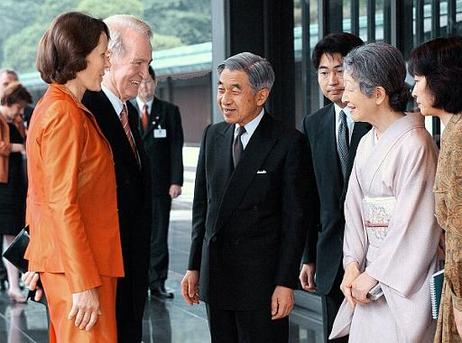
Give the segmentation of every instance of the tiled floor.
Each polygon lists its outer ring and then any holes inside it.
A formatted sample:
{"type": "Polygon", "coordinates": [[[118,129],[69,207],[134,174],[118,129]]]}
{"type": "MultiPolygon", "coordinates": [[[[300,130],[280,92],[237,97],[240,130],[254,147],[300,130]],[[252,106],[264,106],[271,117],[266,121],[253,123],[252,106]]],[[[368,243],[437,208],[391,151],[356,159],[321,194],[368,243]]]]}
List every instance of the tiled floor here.
{"type": "MultiPolygon", "coordinates": [[[[143,322],[143,342],[148,343],[205,343],[210,342],[204,305],[188,306],[181,297],[179,289],[180,282],[186,268],[190,241],[192,192],[194,177],[194,167],[197,150],[190,161],[186,158],[192,154],[185,155],[185,183],[182,196],[174,202],[172,214],[169,240],[170,254],[170,268],[167,286],[175,291],[175,298],[171,300],[148,299],[143,322]]],[[[33,303],[11,305],[6,293],[0,293],[0,343],[47,343],[47,320],[44,305],[33,303]]],[[[310,324],[310,314],[296,307],[291,315],[290,338],[290,343],[320,343],[320,323],[310,324]]],[[[311,318],[311,323],[317,320],[311,318]]]]}

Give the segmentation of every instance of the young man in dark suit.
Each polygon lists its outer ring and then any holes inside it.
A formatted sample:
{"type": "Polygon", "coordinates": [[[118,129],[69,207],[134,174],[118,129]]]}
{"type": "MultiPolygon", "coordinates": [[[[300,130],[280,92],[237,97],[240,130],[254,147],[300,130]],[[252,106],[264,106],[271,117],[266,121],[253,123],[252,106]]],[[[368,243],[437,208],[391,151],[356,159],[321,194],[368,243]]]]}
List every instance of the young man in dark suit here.
{"type": "Polygon", "coordinates": [[[269,62],[259,56],[247,52],[230,57],[218,67],[219,79],[217,102],[224,116],[224,122],[208,126],[204,132],[199,155],[193,205],[192,240],[188,270],[182,282],[182,293],[188,304],[196,304],[201,299],[206,305],[212,342],[288,342],[288,316],[294,305],[293,289],[297,287],[298,268],[306,233],[309,194],[308,155],[304,136],[294,129],[287,127],[264,110],[264,105],[269,95],[274,79],[274,73],[269,62]]]}
{"type": "Polygon", "coordinates": [[[148,277],[151,205],[150,201],[148,160],[138,130],[139,120],[137,111],[128,100],[136,96],[140,84],[148,75],[148,67],[151,60],[152,51],[150,40],[152,33],[148,25],[134,17],[126,15],[117,15],[105,19],[111,34],[109,58],[111,65],[103,77],[102,92],[86,92],[82,102],[94,115],[103,134],[111,145],[116,175],[119,224],[124,264],[125,277],[119,279],[117,284],[116,307],[118,342],[125,343],[139,343],[142,339],[142,321],[148,284],[148,277]]]}
{"type": "MultiPolygon", "coordinates": [[[[308,140],[309,158],[314,169],[317,187],[310,198],[319,200],[316,214],[317,220],[313,220],[314,225],[308,230],[319,231],[317,242],[312,240],[306,242],[300,279],[303,289],[323,295],[323,316],[324,334],[327,339],[343,297],[340,287],[343,275],[343,266],[342,262],[343,252],[344,219],[343,208],[349,177],[360,138],[370,129],[370,125],[363,123],[354,123],[347,107],[341,101],[344,90],[343,75],[343,58],[354,48],[365,43],[359,38],[349,33],[334,33],[328,35],[318,42],[314,49],[312,57],[313,66],[317,70],[318,82],[323,95],[332,102],[316,112],[306,116],[303,121],[303,131],[308,140]]],[[[337,342],[347,342],[347,337],[334,341],[337,342]]]]}
{"type": "Polygon", "coordinates": [[[168,232],[172,200],[181,194],[183,182],[183,162],[182,149],[184,140],[180,113],[177,106],[168,102],[161,100],[155,96],[157,82],[155,72],[150,65],[148,78],[141,83],[137,98],[132,102],[138,110],[140,121],[140,132],[145,149],[150,162],[152,207],[151,244],[149,276],[150,295],[160,298],[173,298],[173,293],[166,290],[165,284],[168,274],[169,257],[168,246],[168,232]]]}

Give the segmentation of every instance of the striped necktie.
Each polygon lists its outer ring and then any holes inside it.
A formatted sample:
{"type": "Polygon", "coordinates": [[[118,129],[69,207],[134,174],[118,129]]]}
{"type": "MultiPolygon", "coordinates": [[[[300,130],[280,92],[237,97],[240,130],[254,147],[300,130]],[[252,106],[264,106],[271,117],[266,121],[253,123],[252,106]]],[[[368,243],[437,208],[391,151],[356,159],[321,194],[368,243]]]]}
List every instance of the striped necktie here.
{"type": "Polygon", "coordinates": [[[339,114],[340,116],[340,122],[338,130],[337,150],[338,150],[339,157],[342,173],[345,181],[346,177],[348,165],[349,151],[349,135],[347,122],[345,113],[342,109],[339,114]]]}
{"type": "Polygon", "coordinates": [[[120,113],[120,120],[123,127],[123,129],[126,135],[133,152],[134,153],[138,163],[140,166],[140,161],[137,150],[135,142],[131,131],[130,128],[128,117],[128,112],[125,104],[124,103],[122,111],[120,113]]]}

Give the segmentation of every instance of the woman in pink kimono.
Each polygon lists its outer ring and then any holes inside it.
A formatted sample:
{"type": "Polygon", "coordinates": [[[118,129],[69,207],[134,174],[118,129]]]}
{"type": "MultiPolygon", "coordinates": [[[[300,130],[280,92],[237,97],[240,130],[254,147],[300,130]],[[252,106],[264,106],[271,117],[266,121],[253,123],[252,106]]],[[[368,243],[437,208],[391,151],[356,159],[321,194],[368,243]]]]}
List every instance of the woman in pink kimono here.
{"type": "Polygon", "coordinates": [[[361,139],[349,183],[345,204],[344,265],[345,273],[341,286],[345,299],[336,318],[330,339],[350,334],[350,342],[399,343],[424,343],[432,341],[435,327],[431,314],[429,279],[436,266],[436,252],[441,231],[434,217],[434,203],[432,189],[436,167],[437,151],[431,137],[424,127],[423,118],[417,114],[407,114],[403,112],[410,94],[404,83],[406,72],[402,54],[388,43],[365,45],[350,52],[344,60],[344,76],[345,88],[343,100],[350,107],[353,120],[371,123],[373,129],[361,139]]]}

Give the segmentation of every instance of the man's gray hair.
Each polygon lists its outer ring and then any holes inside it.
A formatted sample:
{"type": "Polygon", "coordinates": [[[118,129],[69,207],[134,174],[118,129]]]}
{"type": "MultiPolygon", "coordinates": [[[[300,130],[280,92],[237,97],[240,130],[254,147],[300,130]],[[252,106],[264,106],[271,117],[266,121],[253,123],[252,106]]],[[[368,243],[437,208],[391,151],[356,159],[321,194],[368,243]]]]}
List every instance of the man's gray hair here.
{"type": "Polygon", "coordinates": [[[13,76],[17,80],[19,79],[18,74],[12,69],[5,68],[1,68],[0,71],[0,75],[4,74],[5,73],[13,76]]]}
{"type": "Polygon", "coordinates": [[[254,91],[256,92],[262,89],[267,88],[270,92],[275,79],[275,75],[271,64],[264,58],[249,52],[244,52],[232,56],[227,59],[217,67],[218,74],[221,74],[224,69],[232,71],[238,70],[243,71],[248,75],[250,84],[254,91]]]}
{"type": "Polygon", "coordinates": [[[405,83],[406,73],[406,68],[403,56],[399,50],[391,45],[386,43],[372,43],[361,46],[354,49],[345,57],[343,62],[344,72],[351,73],[353,79],[358,82],[361,92],[369,97],[372,96],[373,92],[376,87],[383,87],[386,93],[389,97],[389,104],[395,111],[404,111],[405,107],[410,95],[405,83]]]}
{"type": "Polygon", "coordinates": [[[103,20],[109,28],[110,34],[110,39],[108,45],[108,47],[114,55],[123,56],[125,53],[125,45],[123,41],[123,35],[126,30],[132,30],[140,33],[146,35],[147,39],[151,39],[152,35],[152,31],[149,25],[140,19],[134,16],[130,15],[113,15],[103,20]]]}

